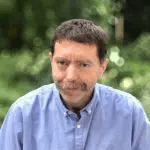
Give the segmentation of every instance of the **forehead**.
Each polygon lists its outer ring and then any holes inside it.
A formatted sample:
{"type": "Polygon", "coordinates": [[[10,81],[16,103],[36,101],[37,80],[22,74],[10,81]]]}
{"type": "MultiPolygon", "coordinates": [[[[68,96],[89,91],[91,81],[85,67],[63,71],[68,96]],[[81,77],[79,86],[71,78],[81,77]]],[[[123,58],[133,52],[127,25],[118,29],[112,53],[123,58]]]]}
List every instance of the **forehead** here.
{"type": "Polygon", "coordinates": [[[62,41],[58,41],[55,43],[55,47],[54,58],[56,57],[60,57],[70,59],[88,59],[92,61],[96,61],[94,60],[98,59],[97,54],[97,49],[96,45],[92,44],[93,45],[87,44],[79,43],[72,41],[64,40],[62,41]]]}

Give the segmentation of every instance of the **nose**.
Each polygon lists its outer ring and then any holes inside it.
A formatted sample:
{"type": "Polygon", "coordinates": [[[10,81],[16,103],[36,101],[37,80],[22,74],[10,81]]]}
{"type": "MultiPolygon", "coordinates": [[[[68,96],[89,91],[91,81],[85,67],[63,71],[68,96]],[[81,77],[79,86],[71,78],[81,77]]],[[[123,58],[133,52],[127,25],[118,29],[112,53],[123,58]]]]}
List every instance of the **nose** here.
{"type": "Polygon", "coordinates": [[[80,72],[78,72],[76,67],[73,65],[69,65],[69,66],[66,71],[66,80],[69,81],[76,81],[78,77],[78,75],[76,75],[80,72]]]}

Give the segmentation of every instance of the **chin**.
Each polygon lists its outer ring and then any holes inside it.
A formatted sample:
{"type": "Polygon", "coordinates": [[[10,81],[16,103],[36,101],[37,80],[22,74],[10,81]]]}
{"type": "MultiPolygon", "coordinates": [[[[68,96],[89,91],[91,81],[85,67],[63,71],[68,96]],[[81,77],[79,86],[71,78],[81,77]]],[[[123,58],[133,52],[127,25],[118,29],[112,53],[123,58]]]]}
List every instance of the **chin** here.
{"type": "Polygon", "coordinates": [[[67,100],[68,98],[69,102],[72,98],[72,100],[81,99],[82,96],[83,98],[83,94],[84,95],[82,91],[76,90],[65,90],[67,91],[62,91],[60,92],[63,98],[67,100]]]}
{"type": "Polygon", "coordinates": [[[79,97],[80,94],[81,96],[81,92],[78,92],[74,90],[69,91],[71,90],[66,90],[68,91],[62,91],[61,93],[63,97],[75,98],[79,97]]]}

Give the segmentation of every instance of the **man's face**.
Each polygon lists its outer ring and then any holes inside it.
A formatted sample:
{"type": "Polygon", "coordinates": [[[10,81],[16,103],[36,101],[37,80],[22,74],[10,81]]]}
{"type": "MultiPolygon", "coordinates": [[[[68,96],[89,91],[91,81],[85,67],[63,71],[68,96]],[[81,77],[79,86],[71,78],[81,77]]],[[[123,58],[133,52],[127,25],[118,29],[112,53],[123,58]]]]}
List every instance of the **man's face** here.
{"type": "Polygon", "coordinates": [[[96,53],[97,50],[96,45],[91,45],[79,43],[72,41],[64,40],[61,42],[56,42],[55,47],[55,51],[53,56],[51,66],[52,64],[52,73],[53,79],[64,101],[70,108],[73,107],[83,108],[88,102],[91,97],[93,89],[98,79],[100,79],[107,66],[107,60],[104,61],[103,64],[100,64],[97,56],[96,53]]]}

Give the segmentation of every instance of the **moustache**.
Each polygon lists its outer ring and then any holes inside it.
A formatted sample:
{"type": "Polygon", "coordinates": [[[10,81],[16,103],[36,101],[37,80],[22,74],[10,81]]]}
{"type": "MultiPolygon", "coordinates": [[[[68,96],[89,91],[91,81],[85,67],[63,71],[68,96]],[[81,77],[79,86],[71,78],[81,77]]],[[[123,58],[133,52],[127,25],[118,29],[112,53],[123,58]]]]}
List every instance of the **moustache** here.
{"type": "Polygon", "coordinates": [[[85,91],[87,89],[87,85],[84,83],[79,84],[65,83],[58,83],[56,84],[59,89],[62,90],[75,89],[85,91]]]}

